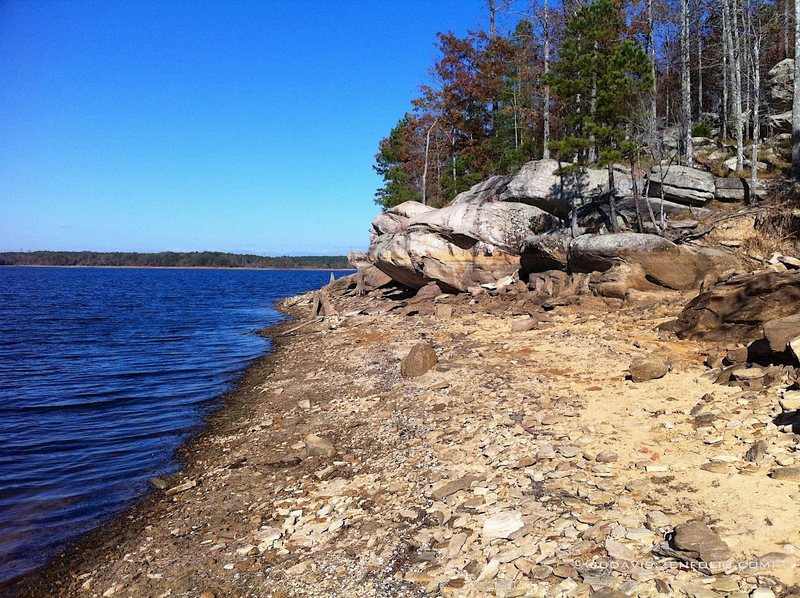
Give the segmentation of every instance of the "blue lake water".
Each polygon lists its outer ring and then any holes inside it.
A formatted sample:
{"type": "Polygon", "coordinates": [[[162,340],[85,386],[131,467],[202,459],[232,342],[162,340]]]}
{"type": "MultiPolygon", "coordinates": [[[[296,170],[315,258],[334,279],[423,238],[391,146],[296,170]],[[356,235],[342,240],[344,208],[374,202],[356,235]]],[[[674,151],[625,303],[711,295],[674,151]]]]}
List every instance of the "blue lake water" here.
{"type": "Polygon", "coordinates": [[[149,478],[175,471],[175,451],[216,405],[216,399],[234,383],[249,363],[268,349],[268,341],[255,332],[282,319],[272,306],[277,300],[325,285],[331,275],[326,271],[195,270],[1,267],[0,272],[0,582],[40,566],[67,542],[124,509],[147,490],[149,478]]]}

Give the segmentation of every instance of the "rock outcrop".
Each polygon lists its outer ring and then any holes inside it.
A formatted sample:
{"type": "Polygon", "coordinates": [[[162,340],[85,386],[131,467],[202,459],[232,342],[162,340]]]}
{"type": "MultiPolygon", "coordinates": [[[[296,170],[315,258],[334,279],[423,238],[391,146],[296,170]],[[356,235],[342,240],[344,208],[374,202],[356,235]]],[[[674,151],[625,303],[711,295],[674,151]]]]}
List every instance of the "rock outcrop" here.
{"type": "MultiPolygon", "coordinates": [[[[535,206],[559,217],[566,217],[569,213],[573,201],[577,198],[582,203],[593,198],[608,195],[608,175],[606,170],[588,169],[580,178],[574,175],[560,176],[556,174],[561,165],[555,160],[540,160],[526,163],[518,173],[505,177],[494,177],[483,183],[456,197],[454,203],[471,200],[479,192],[483,198],[505,201],[519,202],[535,206]]],[[[616,172],[615,184],[621,192],[630,187],[630,179],[616,172]]]]}
{"type": "MultiPolygon", "coordinates": [[[[379,270],[401,284],[416,290],[434,281],[443,292],[462,292],[477,286],[493,283],[520,270],[520,279],[526,283],[530,274],[553,270],[575,273],[605,272],[616,266],[617,270],[595,281],[614,297],[630,288],[647,291],[665,287],[674,290],[697,289],[708,275],[717,275],[737,265],[726,253],[677,246],[658,236],[629,233],[596,236],[586,235],[572,241],[570,232],[561,227],[574,202],[579,204],[578,219],[580,230],[590,233],[606,233],[611,227],[608,203],[608,171],[589,168],[577,183],[574,175],[557,176],[559,164],[555,159],[530,162],[514,175],[495,176],[458,195],[450,205],[437,209],[409,201],[386,211],[373,221],[368,258],[379,270]]],[[[654,214],[663,213],[683,227],[694,227],[709,211],[699,205],[715,197],[718,188],[728,201],[746,196],[746,188],[740,179],[717,183],[711,173],[679,166],[664,168],[656,166],[651,174],[659,183],[650,182],[650,198],[640,198],[638,207],[645,227],[650,226],[648,203],[654,214]]],[[[618,220],[623,229],[636,227],[637,211],[633,198],[627,195],[618,199],[618,220]]],[[[618,169],[613,172],[618,193],[629,194],[632,180],[618,169]]]]}
{"type": "Polygon", "coordinates": [[[524,241],[521,247],[521,278],[527,278],[528,273],[543,272],[550,270],[566,270],[568,259],[569,246],[571,239],[570,233],[565,230],[557,230],[530,237],[524,241]]]}
{"type": "Polygon", "coordinates": [[[741,178],[729,177],[731,178],[721,177],[716,179],[715,184],[715,193],[716,199],[726,202],[735,202],[746,203],[749,199],[750,194],[749,183],[741,178]]]}
{"type": "Polygon", "coordinates": [[[624,268],[626,284],[638,290],[651,290],[655,287],[664,287],[674,290],[687,290],[699,287],[707,277],[720,275],[739,266],[738,260],[728,253],[707,248],[693,248],[677,245],[660,236],[634,233],[618,233],[620,234],[578,237],[569,244],[568,266],[569,272],[604,272],[614,268],[624,268]]]}
{"type": "Polygon", "coordinates": [[[782,273],[766,272],[738,276],[699,295],[687,304],[673,327],[679,337],[746,345],[763,337],[765,324],[771,321],[795,315],[800,308],[800,271],[795,270],[782,273]]]}
{"type": "Polygon", "coordinates": [[[679,165],[666,166],[656,165],[651,170],[649,177],[649,197],[660,197],[662,192],[665,199],[678,203],[692,205],[702,205],[715,197],[715,178],[713,174],[702,170],[679,165]]]}
{"type": "Polygon", "coordinates": [[[374,221],[369,258],[374,265],[397,282],[411,288],[420,288],[431,282],[437,282],[444,291],[466,291],[469,287],[493,282],[511,274],[519,268],[519,247],[529,234],[551,229],[557,222],[553,216],[534,206],[515,202],[487,201],[480,189],[470,199],[462,195],[459,202],[437,210],[432,208],[419,209],[407,202],[387,211],[374,221]]]}
{"type": "Polygon", "coordinates": [[[793,96],[794,68],[794,59],[788,58],[779,62],[768,71],[767,76],[767,102],[772,111],[777,112],[791,112],[793,96]]]}
{"type": "Polygon", "coordinates": [[[773,114],[772,114],[767,117],[767,124],[771,134],[776,135],[783,133],[791,133],[792,127],[792,112],[789,111],[773,114]]]}

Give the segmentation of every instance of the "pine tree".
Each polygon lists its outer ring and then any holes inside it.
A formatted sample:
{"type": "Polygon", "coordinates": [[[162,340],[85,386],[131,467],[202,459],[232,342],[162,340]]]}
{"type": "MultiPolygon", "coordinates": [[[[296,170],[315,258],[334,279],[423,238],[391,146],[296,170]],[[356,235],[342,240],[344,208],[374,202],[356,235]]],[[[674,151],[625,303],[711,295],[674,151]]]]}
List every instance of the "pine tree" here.
{"type": "MultiPolygon", "coordinates": [[[[631,134],[631,126],[641,118],[648,118],[646,107],[652,84],[651,62],[643,48],[632,39],[623,39],[624,24],[619,7],[614,0],[598,0],[579,9],[567,24],[558,60],[547,80],[566,112],[563,117],[567,128],[566,135],[557,141],[551,142],[551,148],[561,160],[573,162],[561,169],[562,174],[576,175],[575,180],[580,181],[580,171],[586,167],[595,149],[599,164],[607,166],[609,179],[609,199],[612,231],[618,231],[616,213],[613,163],[625,157],[632,159],[639,148],[631,134]]],[[[574,235],[576,231],[575,213],[578,206],[573,206],[571,219],[574,235]]]]}

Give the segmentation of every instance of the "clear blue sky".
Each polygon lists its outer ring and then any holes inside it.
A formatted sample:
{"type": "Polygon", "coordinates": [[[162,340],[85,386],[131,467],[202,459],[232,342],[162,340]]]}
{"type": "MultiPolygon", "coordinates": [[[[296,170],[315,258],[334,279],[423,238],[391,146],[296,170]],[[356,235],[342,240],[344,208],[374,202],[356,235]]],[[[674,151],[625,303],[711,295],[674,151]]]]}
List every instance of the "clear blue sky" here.
{"type": "Polygon", "coordinates": [[[380,181],[371,168],[378,143],[408,108],[436,57],[435,32],[448,29],[461,34],[487,24],[485,0],[268,0],[248,2],[78,1],[3,0],[0,4],[0,250],[217,250],[266,254],[336,254],[365,248],[370,220],[378,213],[372,196],[380,181]]]}

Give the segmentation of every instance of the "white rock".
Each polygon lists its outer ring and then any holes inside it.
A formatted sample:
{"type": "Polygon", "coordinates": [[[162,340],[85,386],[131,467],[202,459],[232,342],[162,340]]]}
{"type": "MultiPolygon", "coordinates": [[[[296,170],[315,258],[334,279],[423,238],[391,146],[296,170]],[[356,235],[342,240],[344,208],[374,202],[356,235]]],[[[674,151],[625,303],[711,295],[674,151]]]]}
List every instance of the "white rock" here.
{"type": "Polygon", "coordinates": [[[491,559],[483,568],[477,579],[478,582],[488,581],[494,578],[497,574],[499,570],[500,565],[500,561],[496,559],[491,559]]]}
{"type": "Polygon", "coordinates": [[[492,515],[484,521],[482,532],[482,536],[487,539],[508,538],[515,532],[523,527],[522,514],[518,511],[504,511],[492,515]]]}
{"type": "Polygon", "coordinates": [[[635,553],[626,546],[620,542],[609,537],[605,542],[605,547],[608,554],[611,559],[622,561],[631,561],[635,560],[635,553]]]}

